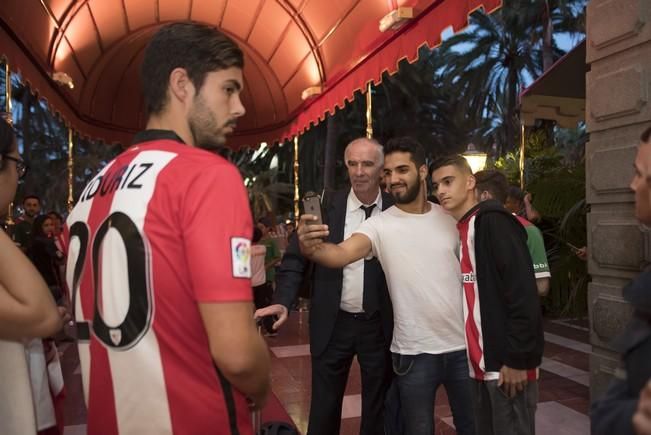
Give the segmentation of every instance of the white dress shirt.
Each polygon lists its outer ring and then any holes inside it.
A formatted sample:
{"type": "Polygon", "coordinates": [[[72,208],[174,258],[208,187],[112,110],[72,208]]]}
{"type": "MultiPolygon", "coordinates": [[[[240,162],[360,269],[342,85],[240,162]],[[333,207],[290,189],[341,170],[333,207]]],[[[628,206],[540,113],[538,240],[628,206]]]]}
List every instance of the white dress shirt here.
{"type": "MultiPolygon", "coordinates": [[[[359,260],[344,267],[343,272],[342,291],[340,307],[343,311],[354,313],[358,313],[363,311],[363,289],[364,267],[364,259],[359,260]]],[[[360,207],[367,206],[376,205],[372,211],[370,216],[374,216],[381,213],[382,209],[382,198],[380,190],[374,202],[370,204],[364,204],[358,199],[351,188],[347,199],[344,232],[344,240],[350,237],[358,228],[366,218],[365,211],[360,207]]]]}

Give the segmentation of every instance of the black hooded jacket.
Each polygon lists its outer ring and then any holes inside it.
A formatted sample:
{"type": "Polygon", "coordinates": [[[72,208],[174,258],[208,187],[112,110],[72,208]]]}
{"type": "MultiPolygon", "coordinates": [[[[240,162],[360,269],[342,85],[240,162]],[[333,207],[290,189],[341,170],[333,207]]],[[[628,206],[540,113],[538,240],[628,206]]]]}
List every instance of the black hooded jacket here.
{"type": "Polygon", "coordinates": [[[474,226],[475,268],[480,307],[484,360],[486,370],[492,372],[499,371],[503,365],[519,370],[534,369],[540,365],[543,352],[544,342],[540,307],[532,262],[526,243],[527,239],[526,231],[516,218],[497,201],[489,200],[480,203],[468,212],[460,222],[475,216],[474,226]]]}

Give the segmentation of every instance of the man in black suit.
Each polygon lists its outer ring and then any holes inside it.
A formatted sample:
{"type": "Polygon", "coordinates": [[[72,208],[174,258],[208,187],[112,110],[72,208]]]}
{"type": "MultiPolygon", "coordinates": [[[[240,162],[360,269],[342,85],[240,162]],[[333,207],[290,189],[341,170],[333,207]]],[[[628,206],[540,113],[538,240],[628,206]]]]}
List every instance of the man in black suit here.
{"type": "MultiPolygon", "coordinates": [[[[393,327],[393,314],[384,274],[376,258],[354,262],[342,269],[332,269],[315,265],[314,270],[310,317],[310,343],[312,363],[312,395],[308,431],[309,435],[334,435],[339,433],[343,397],[353,357],[357,356],[361,371],[362,385],[362,417],[360,435],[384,434],[384,401],[391,377],[390,345],[393,327]]],[[[346,148],[344,156],[352,188],[336,192],[328,202],[324,211],[324,219],[330,226],[329,242],[338,243],[348,237],[367,218],[393,205],[391,196],[381,191],[379,185],[383,162],[382,146],[374,140],[362,138],[352,141],[346,148]]],[[[273,315],[279,316],[273,329],[280,327],[287,319],[289,310],[298,292],[309,263],[300,253],[297,237],[293,236],[282,260],[276,279],[275,304],[256,311],[256,318],[273,315]]]]}

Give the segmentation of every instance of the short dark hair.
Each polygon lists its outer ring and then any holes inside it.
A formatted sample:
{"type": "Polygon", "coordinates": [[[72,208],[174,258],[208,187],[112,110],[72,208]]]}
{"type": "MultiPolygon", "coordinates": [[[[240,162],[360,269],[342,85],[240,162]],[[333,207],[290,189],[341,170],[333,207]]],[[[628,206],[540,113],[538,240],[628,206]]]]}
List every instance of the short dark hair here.
{"type": "Polygon", "coordinates": [[[252,244],[253,243],[257,243],[261,240],[262,236],[263,235],[261,230],[257,227],[257,226],[253,228],[252,244]]]}
{"type": "Polygon", "coordinates": [[[40,205],[41,201],[41,200],[39,196],[32,194],[31,194],[23,197],[23,199],[22,204],[26,204],[24,203],[29,199],[36,199],[39,203],[40,205]]]}
{"type": "Polygon", "coordinates": [[[64,220],[61,214],[60,214],[56,211],[52,210],[47,213],[46,214],[46,215],[51,217],[55,217],[61,221],[62,223],[64,220]]]}
{"type": "Polygon", "coordinates": [[[640,138],[640,141],[645,144],[650,142],[651,140],[651,127],[648,127],[642,134],[640,138]]]}
{"type": "Polygon", "coordinates": [[[429,168],[429,172],[430,178],[434,171],[442,167],[449,166],[454,166],[462,171],[472,175],[472,170],[467,160],[462,155],[458,154],[452,154],[450,155],[442,156],[434,159],[429,168]]]}
{"type": "Polygon", "coordinates": [[[385,157],[393,153],[399,152],[410,153],[410,158],[415,164],[417,168],[425,164],[425,151],[422,145],[415,139],[411,137],[406,136],[404,137],[391,138],[384,147],[384,153],[385,157]]]}
{"type": "Polygon", "coordinates": [[[509,197],[514,199],[520,202],[523,202],[525,194],[524,193],[519,187],[510,185],[508,189],[507,198],[509,197]]]}
{"type": "Polygon", "coordinates": [[[258,223],[263,225],[267,228],[272,228],[273,226],[273,224],[271,218],[267,216],[265,216],[258,219],[258,223]]]}
{"type": "Polygon", "coordinates": [[[482,170],[474,174],[476,182],[476,189],[481,192],[488,191],[494,199],[503,204],[505,203],[507,198],[509,187],[508,181],[505,175],[501,171],[495,170],[482,170]]]}
{"type": "Polygon", "coordinates": [[[44,232],[42,227],[46,220],[48,219],[52,219],[50,216],[46,215],[38,215],[34,220],[32,226],[32,237],[45,237],[47,236],[44,232]]]}
{"type": "Polygon", "coordinates": [[[0,155],[5,155],[15,150],[15,134],[13,129],[10,123],[2,116],[0,116],[0,155]]]}
{"type": "Polygon", "coordinates": [[[207,73],[232,67],[243,68],[243,52],[232,39],[213,27],[201,24],[189,22],[182,22],[167,25],[161,28],[153,37],[146,48],[143,63],[141,69],[141,78],[145,103],[149,115],[160,113],[167,102],[167,92],[170,74],[176,68],[184,68],[198,93],[201,88],[207,73]]]}

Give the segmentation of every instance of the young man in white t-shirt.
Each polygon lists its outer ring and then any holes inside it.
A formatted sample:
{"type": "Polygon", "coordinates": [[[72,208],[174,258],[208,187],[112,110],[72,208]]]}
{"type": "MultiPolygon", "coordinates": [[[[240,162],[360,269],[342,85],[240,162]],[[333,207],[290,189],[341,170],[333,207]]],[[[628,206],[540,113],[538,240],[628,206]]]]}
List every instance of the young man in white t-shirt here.
{"type": "Polygon", "coordinates": [[[384,176],[396,205],[366,220],[351,237],[339,244],[324,243],[321,238],[328,235],[328,226],[309,224],[315,217],[307,214],[302,217],[298,232],[302,252],[314,261],[327,267],[339,268],[365,257],[377,256],[384,270],[394,310],[394,329],[391,349],[406,431],[409,435],[431,434],[434,430],[434,405],[437,387],[442,384],[446,387],[457,433],[462,434],[474,434],[474,420],[472,414],[467,362],[463,329],[462,288],[458,252],[458,236],[453,218],[444,212],[440,206],[426,201],[423,190],[427,171],[423,147],[411,138],[398,138],[388,142],[385,148],[384,176]]]}

